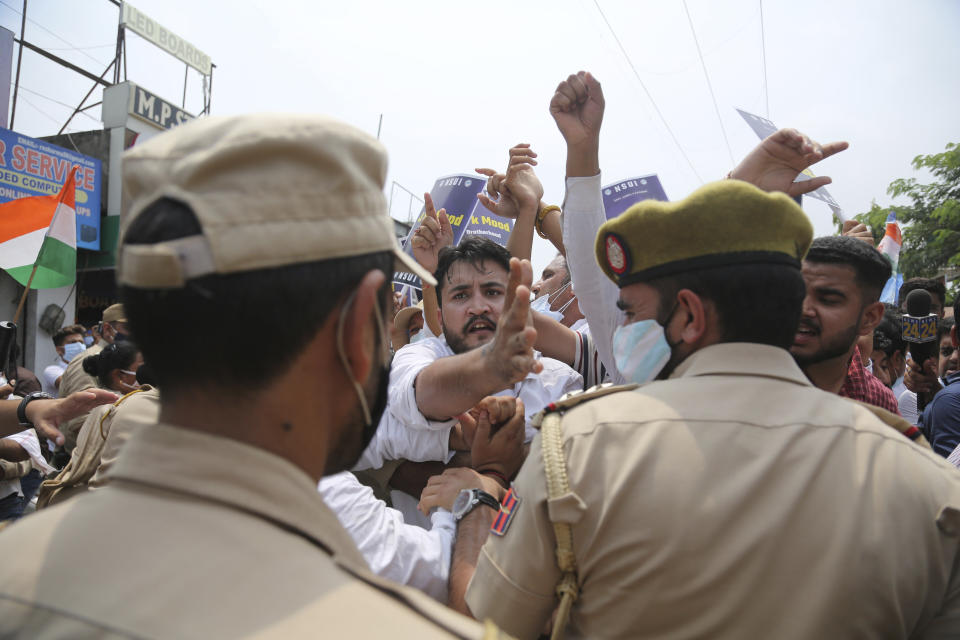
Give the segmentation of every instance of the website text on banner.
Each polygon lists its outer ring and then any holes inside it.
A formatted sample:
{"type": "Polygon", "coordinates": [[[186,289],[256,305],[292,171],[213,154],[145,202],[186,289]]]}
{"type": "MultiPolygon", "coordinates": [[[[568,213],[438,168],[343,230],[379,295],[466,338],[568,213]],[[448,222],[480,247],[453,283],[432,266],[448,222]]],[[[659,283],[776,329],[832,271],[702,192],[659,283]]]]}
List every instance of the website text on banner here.
{"type": "Polygon", "coordinates": [[[76,247],[85,249],[100,250],[101,182],[101,162],[97,159],[65,149],[55,145],[19,134],[11,130],[0,128],[0,204],[24,197],[57,195],[65,181],[71,167],[76,167],[76,247]]]}

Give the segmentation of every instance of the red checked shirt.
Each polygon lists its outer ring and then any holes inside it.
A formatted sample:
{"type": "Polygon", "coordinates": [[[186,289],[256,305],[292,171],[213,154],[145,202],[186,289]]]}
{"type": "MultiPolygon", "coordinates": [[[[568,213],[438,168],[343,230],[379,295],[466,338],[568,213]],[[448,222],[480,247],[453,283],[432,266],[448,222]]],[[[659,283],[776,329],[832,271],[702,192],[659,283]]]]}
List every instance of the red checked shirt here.
{"type": "Polygon", "coordinates": [[[887,387],[876,377],[864,368],[862,362],[859,347],[856,347],[849,365],[845,381],[839,392],[840,396],[849,398],[877,406],[898,415],[898,403],[891,389],[887,387]]]}

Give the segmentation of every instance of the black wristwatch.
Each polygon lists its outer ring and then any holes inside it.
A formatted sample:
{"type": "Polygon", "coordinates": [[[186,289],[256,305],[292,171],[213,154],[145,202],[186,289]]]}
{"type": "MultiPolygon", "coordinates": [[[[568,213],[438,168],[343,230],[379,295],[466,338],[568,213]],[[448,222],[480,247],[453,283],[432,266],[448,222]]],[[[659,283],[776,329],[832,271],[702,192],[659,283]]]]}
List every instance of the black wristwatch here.
{"type": "Polygon", "coordinates": [[[26,415],[26,408],[29,403],[37,399],[53,399],[53,396],[45,392],[38,392],[30,393],[21,400],[17,410],[17,416],[20,425],[26,427],[34,427],[33,423],[29,421],[26,415]]]}
{"type": "Polygon", "coordinates": [[[452,507],[452,513],[457,521],[460,520],[473,510],[476,505],[483,504],[497,511],[500,511],[500,503],[495,497],[479,489],[462,489],[457,496],[452,507]]]}

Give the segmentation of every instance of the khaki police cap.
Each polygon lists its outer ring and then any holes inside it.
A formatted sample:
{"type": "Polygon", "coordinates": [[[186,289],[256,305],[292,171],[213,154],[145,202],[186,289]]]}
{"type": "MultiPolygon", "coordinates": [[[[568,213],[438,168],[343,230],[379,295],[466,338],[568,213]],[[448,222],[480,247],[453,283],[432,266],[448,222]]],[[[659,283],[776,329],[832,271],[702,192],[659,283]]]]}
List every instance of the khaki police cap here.
{"type": "Polygon", "coordinates": [[[102,315],[102,321],[110,323],[117,322],[127,322],[127,320],[124,309],[122,304],[118,303],[106,308],[102,315]]]}
{"type": "Polygon", "coordinates": [[[405,307],[398,312],[394,318],[394,326],[395,330],[405,332],[408,330],[409,324],[413,317],[418,313],[422,314],[423,310],[423,304],[421,300],[416,305],[405,307]]]}
{"type": "Polygon", "coordinates": [[[694,270],[741,264],[781,264],[798,267],[812,240],[813,228],[803,210],[788,196],[782,193],[767,193],[743,181],[724,180],[704,185],[682,201],[673,202],[649,200],[636,204],[619,216],[603,224],[598,231],[595,244],[596,260],[606,275],[620,287],[694,270]]]}
{"type": "Polygon", "coordinates": [[[432,285],[434,277],[402,251],[396,239],[383,192],[387,163],[386,152],[374,137],[325,116],[264,114],[199,119],[160,135],[126,152],[123,159],[123,230],[157,200],[168,197],[190,207],[199,221],[203,234],[152,245],[127,245],[121,240],[118,264],[118,282],[135,288],[162,289],[183,287],[187,280],[211,274],[226,274],[389,251],[396,256],[396,269],[413,273],[432,285]]]}

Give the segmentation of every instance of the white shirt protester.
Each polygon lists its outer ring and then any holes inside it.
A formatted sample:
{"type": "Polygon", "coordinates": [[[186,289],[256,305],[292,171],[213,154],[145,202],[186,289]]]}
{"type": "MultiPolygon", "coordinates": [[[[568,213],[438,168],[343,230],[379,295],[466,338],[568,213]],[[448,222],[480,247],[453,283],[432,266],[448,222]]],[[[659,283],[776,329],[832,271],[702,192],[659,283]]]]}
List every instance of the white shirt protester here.
{"type": "MultiPolygon", "coordinates": [[[[456,418],[437,421],[431,420],[422,414],[417,404],[414,382],[421,371],[439,358],[455,355],[443,337],[425,339],[402,348],[395,354],[391,369],[389,391],[388,410],[396,420],[409,429],[439,431],[449,438],[449,432],[457,423],[456,418]]],[[[525,441],[531,441],[537,430],[532,425],[532,418],[545,407],[567,393],[582,389],[582,376],[559,360],[540,357],[544,369],[538,374],[529,374],[523,381],[492,395],[510,395],[520,398],[524,404],[526,423],[525,441]]]]}

